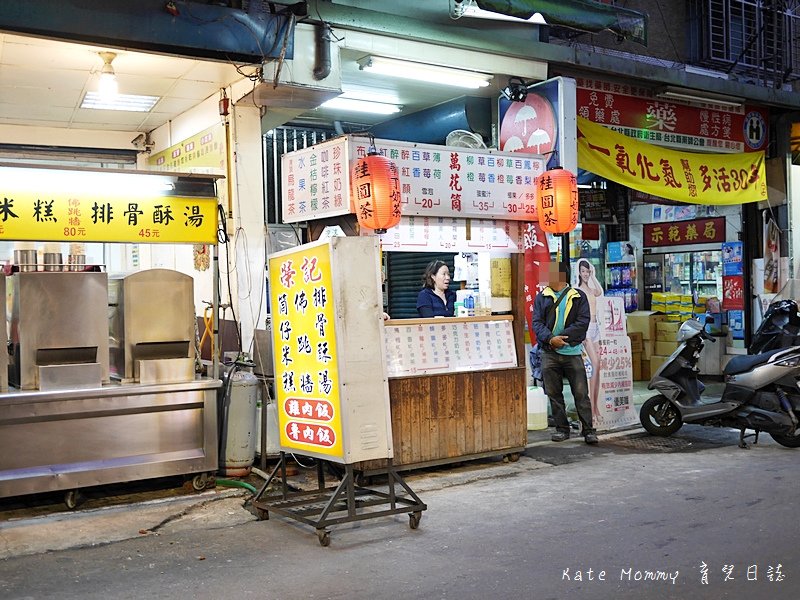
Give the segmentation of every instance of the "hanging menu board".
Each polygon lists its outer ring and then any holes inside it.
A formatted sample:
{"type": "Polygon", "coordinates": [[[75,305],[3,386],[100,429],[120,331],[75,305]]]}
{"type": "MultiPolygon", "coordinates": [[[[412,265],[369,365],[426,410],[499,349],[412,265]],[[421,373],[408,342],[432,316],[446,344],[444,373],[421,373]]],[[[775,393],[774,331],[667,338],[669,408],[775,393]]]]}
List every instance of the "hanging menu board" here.
{"type": "MultiPolygon", "coordinates": [[[[486,149],[463,148],[375,139],[374,143],[377,151],[396,163],[399,171],[404,216],[492,219],[519,221],[537,220],[534,179],[545,171],[545,157],[486,149]]],[[[282,155],[282,218],[287,223],[310,220],[350,213],[349,184],[350,164],[369,153],[370,139],[344,136],[297,151],[282,155]]]]}
{"type": "Polygon", "coordinates": [[[287,153],[281,157],[282,199],[282,217],[285,224],[340,215],[350,213],[348,141],[348,137],[341,137],[296,151],[287,153]]]}
{"type": "MultiPolygon", "coordinates": [[[[525,223],[520,221],[469,220],[464,219],[440,217],[436,218],[412,217],[403,217],[397,226],[378,236],[384,251],[429,252],[472,252],[492,250],[513,253],[522,252],[525,223]]],[[[371,230],[362,229],[361,235],[374,235],[371,230]]]]}
{"type": "Polygon", "coordinates": [[[393,377],[517,367],[517,361],[511,320],[468,320],[438,319],[433,322],[404,324],[398,325],[388,324],[384,327],[387,356],[388,376],[393,377]]]}

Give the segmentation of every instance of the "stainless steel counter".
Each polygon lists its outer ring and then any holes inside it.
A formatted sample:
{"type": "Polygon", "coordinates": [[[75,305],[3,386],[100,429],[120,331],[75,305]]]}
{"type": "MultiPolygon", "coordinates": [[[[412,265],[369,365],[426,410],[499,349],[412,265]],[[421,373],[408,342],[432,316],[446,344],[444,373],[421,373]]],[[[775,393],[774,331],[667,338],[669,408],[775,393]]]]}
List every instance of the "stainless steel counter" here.
{"type": "Polygon", "coordinates": [[[52,391],[12,391],[0,394],[0,497],[62,490],[174,475],[211,472],[218,468],[216,391],[221,385],[221,380],[199,378],[185,383],[106,385],[98,388],[52,391]]]}

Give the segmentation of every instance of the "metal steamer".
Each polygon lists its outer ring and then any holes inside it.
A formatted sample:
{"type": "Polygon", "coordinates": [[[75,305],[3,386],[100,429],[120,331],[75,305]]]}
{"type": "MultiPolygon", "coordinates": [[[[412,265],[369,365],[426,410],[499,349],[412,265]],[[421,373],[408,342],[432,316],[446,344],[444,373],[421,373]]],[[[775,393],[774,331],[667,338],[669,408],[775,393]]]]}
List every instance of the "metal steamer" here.
{"type": "Polygon", "coordinates": [[[194,487],[204,489],[217,465],[216,392],[221,383],[215,379],[194,377],[193,283],[190,277],[172,271],[156,269],[109,281],[105,272],[19,272],[6,279],[11,300],[9,376],[12,387],[0,394],[0,440],[9,451],[0,452],[0,497],[64,490],[67,506],[75,507],[78,488],[118,482],[195,473],[194,487]]]}

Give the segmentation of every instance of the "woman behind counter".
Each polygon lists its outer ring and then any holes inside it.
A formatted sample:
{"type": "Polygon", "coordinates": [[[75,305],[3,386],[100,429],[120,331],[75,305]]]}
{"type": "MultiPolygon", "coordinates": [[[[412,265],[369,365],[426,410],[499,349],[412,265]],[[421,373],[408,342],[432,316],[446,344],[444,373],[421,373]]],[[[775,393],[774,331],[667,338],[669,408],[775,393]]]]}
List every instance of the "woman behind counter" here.
{"type": "Polygon", "coordinates": [[[449,268],[446,263],[440,260],[433,260],[427,267],[423,276],[423,289],[419,292],[416,307],[419,315],[424,318],[435,317],[454,317],[454,307],[456,296],[454,291],[449,290],[450,278],[449,268]]]}

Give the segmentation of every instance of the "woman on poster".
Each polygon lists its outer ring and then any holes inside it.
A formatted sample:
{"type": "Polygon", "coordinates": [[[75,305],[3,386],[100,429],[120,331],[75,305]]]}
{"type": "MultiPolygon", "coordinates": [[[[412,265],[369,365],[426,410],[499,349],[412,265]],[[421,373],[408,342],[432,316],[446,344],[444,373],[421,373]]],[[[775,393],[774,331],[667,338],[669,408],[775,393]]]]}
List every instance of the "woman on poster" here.
{"type": "Polygon", "coordinates": [[[599,414],[598,400],[599,392],[599,352],[600,324],[598,320],[597,299],[604,295],[604,291],[597,278],[594,266],[586,258],[582,258],[577,261],[578,273],[578,282],[577,289],[582,290],[588,299],[590,310],[590,322],[584,343],[584,347],[592,365],[591,374],[588,380],[593,419],[597,418],[599,414]]]}

